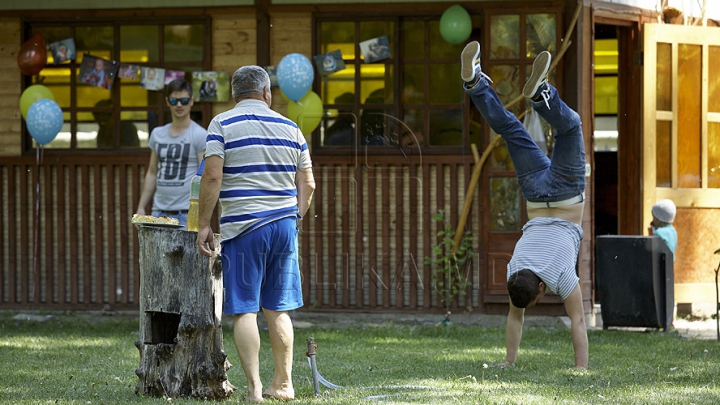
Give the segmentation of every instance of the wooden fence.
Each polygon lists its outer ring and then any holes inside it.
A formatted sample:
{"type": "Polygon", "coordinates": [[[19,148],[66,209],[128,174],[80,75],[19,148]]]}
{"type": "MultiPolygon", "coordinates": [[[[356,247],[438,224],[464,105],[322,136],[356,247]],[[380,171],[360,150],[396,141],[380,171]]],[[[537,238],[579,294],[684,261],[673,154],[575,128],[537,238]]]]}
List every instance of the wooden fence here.
{"type": "MultiPolygon", "coordinates": [[[[440,156],[400,158],[396,156],[379,156],[371,162],[356,163],[341,156],[314,156],[314,171],[318,184],[313,203],[301,230],[300,241],[303,288],[306,306],[323,309],[444,310],[433,287],[434,269],[424,263],[425,257],[431,255],[439,225],[431,218],[439,209],[445,210],[447,219],[454,227],[457,222],[472,171],[472,165],[463,163],[463,156],[440,156]]],[[[140,196],[147,156],[45,157],[39,165],[35,157],[13,157],[0,159],[0,190],[5,197],[0,200],[0,304],[4,308],[101,309],[106,306],[119,310],[138,309],[139,273],[137,233],[130,220],[140,196]]],[[[474,232],[473,257],[468,272],[472,285],[454,306],[482,308],[482,233],[478,213],[483,213],[483,199],[476,196],[466,230],[474,232]]]]}

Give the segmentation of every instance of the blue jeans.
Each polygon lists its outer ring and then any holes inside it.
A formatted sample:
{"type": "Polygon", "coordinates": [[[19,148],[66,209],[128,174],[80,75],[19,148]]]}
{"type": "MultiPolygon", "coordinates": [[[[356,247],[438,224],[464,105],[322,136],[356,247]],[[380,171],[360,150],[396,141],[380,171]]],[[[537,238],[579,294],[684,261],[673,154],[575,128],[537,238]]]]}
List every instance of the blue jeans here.
{"type": "Polygon", "coordinates": [[[581,123],[579,115],[571,109],[558,97],[556,89],[548,83],[551,94],[548,108],[543,100],[532,103],[533,108],[556,130],[554,147],[551,160],[546,156],[529,135],[524,126],[512,113],[505,108],[494,90],[485,79],[481,78],[473,88],[464,87],[475,105],[493,130],[504,139],[514,166],[523,195],[528,201],[543,202],[553,202],[572,198],[584,192],[586,184],[585,177],[585,150],[581,123]]]}

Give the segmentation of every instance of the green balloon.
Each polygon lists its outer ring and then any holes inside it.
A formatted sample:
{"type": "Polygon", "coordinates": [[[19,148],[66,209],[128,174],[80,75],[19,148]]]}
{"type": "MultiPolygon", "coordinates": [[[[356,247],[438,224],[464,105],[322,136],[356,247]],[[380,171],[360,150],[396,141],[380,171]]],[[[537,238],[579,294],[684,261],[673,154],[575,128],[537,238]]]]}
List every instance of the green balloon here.
{"type": "Polygon", "coordinates": [[[441,35],[448,43],[454,44],[458,44],[462,43],[468,39],[472,30],[472,21],[468,12],[461,5],[455,5],[448,8],[441,17],[439,26],[441,35]]]}
{"type": "Polygon", "coordinates": [[[20,98],[20,110],[23,118],[27,120],[27,114],[32,104],[39,100],[44,99],[49,99],[55,101],[54,95],[48,88],[44,86],[39,84],[35,84],[30,86],[23,91],[20,98]]]}
{"type": "Polygon", "coordinates": [[[323,116],[323,105],[319,96],[314,91],[310,91],[297,102],[288,102],[288,117],[297,124],[301,131],[305,136],[309,135],[319,124],[323,116]]]}

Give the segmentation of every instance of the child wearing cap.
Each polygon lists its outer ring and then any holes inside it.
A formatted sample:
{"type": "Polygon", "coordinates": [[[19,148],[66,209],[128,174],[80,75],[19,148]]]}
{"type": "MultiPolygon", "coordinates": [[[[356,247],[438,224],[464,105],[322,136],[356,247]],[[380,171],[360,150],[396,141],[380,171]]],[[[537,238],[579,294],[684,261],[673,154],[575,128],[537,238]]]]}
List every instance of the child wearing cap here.
{"type": "Polygon", "coordinates": [[[676,230],[672,224],[675,218],[676,212],[676,207],[672,200],[667,199],[658,201],[651,209],[653,217],[649,231],[649,234],[659,236],[666,244],[673,254],[674,257],[677,244],[677,234],[676,230]]]}

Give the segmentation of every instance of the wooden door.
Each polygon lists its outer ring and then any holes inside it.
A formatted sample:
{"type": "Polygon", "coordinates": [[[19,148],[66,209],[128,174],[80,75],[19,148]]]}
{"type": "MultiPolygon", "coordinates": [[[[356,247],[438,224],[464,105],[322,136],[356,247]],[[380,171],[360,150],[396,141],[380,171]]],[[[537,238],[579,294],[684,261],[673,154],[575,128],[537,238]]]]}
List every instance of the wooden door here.
{"type": "Polygon", "coordinates": [[[679,303],[715,302],[714,273],[718,256],[713,256],[713,252],[720,247],[720,236],[716,229],[720,223],[720,28],[654,24],[644,24],[644,79],[642,209],[644,234],[648,234],[648,228],[652,218],[651,207],[658,200],[668,198],[674,201],[678,210],[674,225],[678,232],[678,248],[675,255],[675,301],[679,303]]]}

